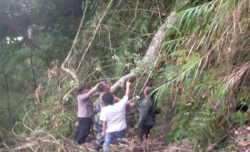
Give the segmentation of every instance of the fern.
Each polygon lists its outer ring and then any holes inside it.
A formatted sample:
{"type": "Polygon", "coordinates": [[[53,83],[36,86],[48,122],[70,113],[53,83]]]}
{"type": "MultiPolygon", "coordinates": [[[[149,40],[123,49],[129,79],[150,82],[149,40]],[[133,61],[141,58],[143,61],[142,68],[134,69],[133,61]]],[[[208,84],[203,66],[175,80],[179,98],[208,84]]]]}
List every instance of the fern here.
{"type": "Polygon", "coordinates": [[[200,23],[203,23],[199,25],[198,24],[199,28],[198,32],[199,34],[202,30],[206,29],[208,22],[204,22],[204,21],[205,20],[209,20],[212,12],[216,3],[218,3],[218,0],[216,0],[204,4],[202,5],[187,9],[178,13],[177,14],[177,27],[178,29],[182,29],[181,34],[182,32],[182,38],[183,36],[185,40],[187,35],[188,37],[192,34],[195,27],[197,23],[199,18],[202,18],[200,22],[200,23]],[[202,24],[204,23],[206,24],[202,24]]]}
{"type": "Polygon", "coordinates": [[[186,70],[184,69],[194,68],[200,60],[200,58],[198,57],[194,57],[190,59],[189,59],[186,64],[185,63],[182,67],[182,69],[186,70]]]}
{"type": "Polygon", "coordinates": [[[180,55],[184,55],[188,52],[190,51],[188,50],[178,50],[180,51],[176,51],[169,54],[169,56],[180,55]]]}

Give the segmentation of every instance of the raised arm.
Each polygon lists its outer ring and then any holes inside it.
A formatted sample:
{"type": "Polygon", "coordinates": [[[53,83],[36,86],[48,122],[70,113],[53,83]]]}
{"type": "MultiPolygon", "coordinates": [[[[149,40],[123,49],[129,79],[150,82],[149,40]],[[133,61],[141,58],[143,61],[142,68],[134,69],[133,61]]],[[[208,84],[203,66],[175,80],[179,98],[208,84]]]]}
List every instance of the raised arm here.
{"type": "Polygon", "coordinates": [[[81,101],[82,101],[88,98],[92,95],[97,91],[97,88],[100,83],[104,83],[102,82],[101,82],[97,84],[91,89],[90,89],[87,93],[78,95],[81,101]]]}
{"type": "Polygon", "coordinates": [[[115,102],[119,102],[121,99],[115,96],[114,95],[114,100],[115,102]]]}
{"type": "Polygon", "coordinates": [[[126,90],[125,95],[129,97],[130,95],[130,87],[131,83],[129,78],[126,83],[126,90]]]}
{"type": "Polygon", "coordinates": [[[126,83],[126,89],[124,97],[117,103],[116,102],[115,106],[120,107],[121,107],[125,106],[128,102],[128,98],[130,94],[130,88],[131,82],[130,84],[129,79],[126,83]]]}

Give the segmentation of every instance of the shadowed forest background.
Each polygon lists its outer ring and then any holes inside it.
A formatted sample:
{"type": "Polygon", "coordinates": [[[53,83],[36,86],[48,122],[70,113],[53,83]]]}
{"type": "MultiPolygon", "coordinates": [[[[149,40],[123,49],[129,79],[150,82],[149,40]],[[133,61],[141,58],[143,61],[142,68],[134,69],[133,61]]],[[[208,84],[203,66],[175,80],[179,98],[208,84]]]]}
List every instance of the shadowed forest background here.
{"type": "MultiPolygon", "coordinates": [[[[142,90],[148,84],[156,88],[157,106],[161,107],[162,113],[157,117],[156,124],[151,133],[151,139],[160,139],[167,144],[160,150],[171,151],[171,145],[175,145],[179,151],[226,151],[237,151],[250,149],[249,116],[247,108],[249,104],[250,78],[250,24],[250,1],[244,0],[124,0],[0,0],[0,7],[0,147],[0,151],[67,151],[66,145],[72,142],[76,119],[77,105],[75,89],[79,84],[84,84],[90,87],[101,81],[107,82],[111,87],[111,91],[118,97],[122,97],[124,92],[124,82],[130,78],[132,82],[132,97],[139,96],[143,99],[142,90]]],[[[133,113],[131,125],[136,123],[136,117],[133,113]]]]}

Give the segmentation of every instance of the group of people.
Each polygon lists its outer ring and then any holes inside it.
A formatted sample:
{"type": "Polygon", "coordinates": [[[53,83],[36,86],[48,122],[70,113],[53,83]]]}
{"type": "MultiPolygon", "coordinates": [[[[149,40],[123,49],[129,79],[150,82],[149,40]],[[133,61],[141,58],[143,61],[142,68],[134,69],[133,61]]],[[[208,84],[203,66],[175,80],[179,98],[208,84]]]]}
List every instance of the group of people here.
{"type": "MultiPolygon", "coordinates": [[[[117,139],[118,144],[122,145],[127,144],[122,140],[125,136],[127,126],[125,117],[126,111],[126,105],[129,105],[130,107],[134,107],[135,103],[129,101],[130,91],[130,82],[129,79],[126,83],[126,89],[125,94],[122,99],[112,95],[109,91],[111,87],[104,82],[96,84],[93,88],[89,90],[84,86],[80,86],[77,88],[78,112],[77,117],[78,125],[77,129],[75,133],[74,141],[80,144],[84,143],[90,131],[92,124],[92,116],[96,117],[94,125],[96,129],[96,140],[92,143],[96,151],[100,150],[103,144],[103,152],[109,151],[109,147],[114,139],[117,139]],[[94,110],[93,97],[97,97],[95,104],[95,108],[94,110]],[[98,89],[101,92],[97,92],[98,89]]],[[[154,105],[154,98],[151,94],[154,88],[150,87],[145,87],[143,92],[145,97],[140,104],[139,109],[139,118],[137,123],[134,128],[139,130],[138,135],[140,140],[143,141],[143,137],[147,138],[151,128],[155,125],[155,115],[160,112],[154,105]]]]}

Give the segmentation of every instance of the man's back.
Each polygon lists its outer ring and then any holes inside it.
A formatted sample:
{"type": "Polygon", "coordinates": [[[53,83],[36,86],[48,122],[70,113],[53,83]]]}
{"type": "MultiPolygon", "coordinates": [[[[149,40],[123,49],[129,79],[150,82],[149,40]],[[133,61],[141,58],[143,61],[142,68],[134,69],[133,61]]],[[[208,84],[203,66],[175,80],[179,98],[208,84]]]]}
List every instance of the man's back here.
{"type": "Polygon", "coordinates": [[[142,123],[142,124],[147,125],[154,125],[155,123],[155,112],[153,104],[154,103],[153,99],[149,97],[150,98],[146,98],[141,102],[139,110],[141,115],[141,111],[143,110],[145,114],[145,117],[142,123]]]}
{"type": "Polygon", "coordinates": [[[120,131],[126,129],[127,125],[126,124],[125,114],[126,110],[126,105],[128,100],[128,96],[124,96],[122,100],[120,102],[116,103],[113,105],[109,105],[105,107],[101,110],[101,114],[100,119],[103,121],[107,121],[107,128],[106,132],[111,132],[120,131]]]}

